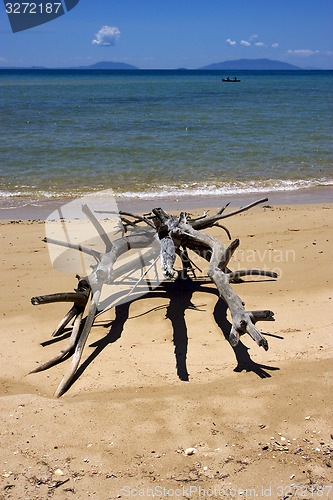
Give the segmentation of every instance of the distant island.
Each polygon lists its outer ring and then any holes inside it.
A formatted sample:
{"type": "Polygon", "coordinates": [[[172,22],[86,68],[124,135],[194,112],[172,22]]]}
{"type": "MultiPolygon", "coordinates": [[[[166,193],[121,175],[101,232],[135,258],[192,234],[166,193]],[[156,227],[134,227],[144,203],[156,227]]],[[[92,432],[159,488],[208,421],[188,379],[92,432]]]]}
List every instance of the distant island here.
{"type": "Polygon", "coordinates": [[[29,67],[13,67],[15,66],[9,67],[1,66],[0,70],[12,70],[16,69],[29,70],[50,70],[48,69],[57,70],[139,70],[140,68],[129,64],[117,62],[102,61],[88,66],[62,67],[52,68],[35,66],[29,67]]]}
{"type": "Polygon", "coordinates": [[[266,59],[241,59],[237,60],[231,60],[212,64],[199,68],[202,70],[301,70],[302,68],[291,64],[279,61],[266,59]]]}
{"type": "MultiPolygon", "coordinates": [[[[315,68],[303,68],[284,62],[267,59],[240,59],[236,60],[229,60],[204,66],[195,70],[231,70],[235,71],[240,70],[310,70],[315,68]]],[[[27,70],[46,70],[50,69],[55,70],[59,69],[62,70],[139,70],[143,69],[130,64],[119,62],[105,61],[101,61],[88,66],[65,67],[51,68],[37,66],[27,67],[1,66],[0,70],[12,70],[16,69],[27,70]]],[[[188,68],[177,68],[173,70],[171,68],[170,71],[184,71],[188,68]]]]}
{"type": "Polygon", "coordinates": [[[49,69],[47,67],[39,66],[24,67],[20,66],[0,66],[0,70],[45,70],[49,69]]]}
{"type": "Polygon", "coordinates": [[[138,70],[139,68],[135,66],[129,64],[118,62],[113,62],[103,61],[91,65],[89,66],[82,66],[70,68],[68,69],[74,69],[85,70],[83,69],[92,70],[138,70]]]}

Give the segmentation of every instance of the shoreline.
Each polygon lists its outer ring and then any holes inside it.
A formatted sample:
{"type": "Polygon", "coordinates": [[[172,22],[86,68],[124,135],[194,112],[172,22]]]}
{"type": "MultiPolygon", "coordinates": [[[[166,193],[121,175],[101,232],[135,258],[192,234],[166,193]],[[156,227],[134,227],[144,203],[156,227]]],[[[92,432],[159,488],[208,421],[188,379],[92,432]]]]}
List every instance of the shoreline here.
{"type": "MultiPolygon", "coordinates": [[[[116,197],[117,204],[120,210],[130,210],[134,212],[143,212],[150,211],[155,207],[161,206],[166,210],[184,210],[217,207],[219,207],[229,202],[231,206],[242,206],[258,199],[267,197],[270,205],[293,205],[323,203],[333,203],[333,186],[319,186],[321,187],[304,188],[291,191],[275,191],[243,193],[237,193],[221,195],[206,195],[194,196],[186,195],[150,198],[143,199],[135,198],[116,197]]],[[[76,198],[59,198],[61,199],[46,201],[38,206],[32,204],[21,207],[0,208],[0,220],[6,220],[12,219],[17,220],[45,220],[54,211],[76,198]]]]}

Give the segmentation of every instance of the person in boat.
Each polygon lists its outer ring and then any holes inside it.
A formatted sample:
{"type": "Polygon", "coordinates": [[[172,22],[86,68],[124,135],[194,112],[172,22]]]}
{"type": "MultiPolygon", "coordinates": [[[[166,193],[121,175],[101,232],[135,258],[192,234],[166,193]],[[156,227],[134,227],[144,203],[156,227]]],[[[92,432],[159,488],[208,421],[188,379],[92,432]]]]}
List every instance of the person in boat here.
{"type": "Polygon", "coordinates": [[[230,81],[229,75],[226,79],[226,81],[230,81]]]}
{"type": "Polygon", "coordinates": [[[235,81],[237,81],[237,77],[235,75],[234,80],[235,81]]]}

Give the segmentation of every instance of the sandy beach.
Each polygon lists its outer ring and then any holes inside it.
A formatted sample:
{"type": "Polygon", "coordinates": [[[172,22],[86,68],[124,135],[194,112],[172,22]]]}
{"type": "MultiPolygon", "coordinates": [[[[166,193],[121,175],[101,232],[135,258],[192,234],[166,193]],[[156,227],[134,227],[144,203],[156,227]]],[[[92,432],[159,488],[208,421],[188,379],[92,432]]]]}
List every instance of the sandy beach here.
{"type": "MultiPolygon", "coordinates": [[[[32,307],[31,296],[72,290],[76,285],[75,275],[56,272],[50,264],[43,220],[1,220],[1,336],[0,407],[1,423],[0,464],[0,499],[110,499],[139,497],[180,498],[333,498],[332,454],[333,450],[332,401],[332,314],[333,252],[332,241],[333,203],[278,205],[269,203],[225,220],[233,238],[240,238],[240,246],[230,265],[231,269],[257,268],[277,271],[278,280],[253,277],[233,286],[248,310],[269,309],[275,313],[275,322],[257,323],[270,344],[267,353],[247,336],[242,338],[238,347],[232,348],[223,334],[229,317],[221,305],[217,307],[218,297],[214,286],[205,275],[198,274],[197,280],[164,283],[159,289],[121,308],[116,318],[113,309],[99,316],[87,342],[77,380],[60,399],[52,396],[70,363],[68,359],[44,372],[27,375],[36,365],[52,357],[64,347],[68,335],[51,339],[52,332],[68,308],[65,303],[32,307]],[[179,380],[173,345],[175,334],[188,337],[187,359],[188,381],[179,380]],[[185,455],[187,448],[194,448],[194,454],[185,455]]],[[[225,232],[217,228],[207,230],[227,244],[225,232]]],[[[194,216],[202,215],[203,208],[190,210],[194,216]]]]}

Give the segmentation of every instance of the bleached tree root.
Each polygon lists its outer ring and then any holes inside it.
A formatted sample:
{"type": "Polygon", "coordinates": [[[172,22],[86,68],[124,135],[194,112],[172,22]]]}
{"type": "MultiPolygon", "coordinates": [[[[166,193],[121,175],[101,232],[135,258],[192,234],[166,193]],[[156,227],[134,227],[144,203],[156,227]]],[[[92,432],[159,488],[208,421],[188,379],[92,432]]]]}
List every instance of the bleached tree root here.
{"type": "Polygon", "coordinates": [[[82,310],[77,312],[74,323],[72,332],[68,343],[66,347],[59,352],[55,357],[44,363],[40,365],[36,368],[29,373],[36,373],[47,369],[56,364],[61,360],[68,354],[69,354],[74,350],[77,339],[79,334],[81,322],[83,314],[83,308],[82,310]]]}
{"type": "Polygon", "coordinates": [[[79,364],[85,344],[87,340],[89,334],[94,321],[100,295],[101,290],[97,289],[94,293],[91,302],[88,314],[81,334],[79,335],[71,365],[68,372],[64,376],[55,393],[55,397],[59,397],[64,393],[71,382],[74,376],[79,364]]]}
{"type": "MultiPolygon", "coordinates": [[[[229,262],[240,243],[238,239],[233,240],[228,246],[224,246],[217,238],[200,231],[214,226],[224,229],[231,240],[228,229],[219,224],[220,220],[237,214],[268,200],[264,198],[232,212],[224,213],[227,205],[219,210],[215,215],[207,216],[207,212],[201,217],[193,219],[183,211],[178,217],[168,214],[161,208],[154,208],[151,215],[142,216],[128,212],[119,212],[122,225],[120,231],[122,236],[112,242],[98,220],[87,206],[83,204],[82,209],[97,232],[105,247],[105,252],[101,253],[80,245],[48,239],[44,241],[74,249],[95,256],[96,265],[90,275],[82,278],[78,276],[79,284],[74,293],[63,293],[34,297],[30,300],[34,306],[55,302],[73,302],[73,306],[64,317],[55,330],[53,336],[59,335],[74,318],[74,323],[68,345],[53,358],[37,367],[30,373],[34,373],[47,369],[64,359],[74,351],[72,361],[68,371],[63,378],[55,393],[55,397],[60,397],[72,384],[80,362],[85,345],[96,316],[102,312],[97,310],[103,285],[110,283],[122,272],[128,272],[131,264],[126,263],[114,271],[114,266],[118,258],[132,248],[145,248],[155,242],[160,249],[160,263],[164,277],[169,280],[174,278],[176,255],[180,257],[182,264],[182,276],[186,277],[190,270],[195,277],[195,269],[200,269],[189,255],[189,251],[209,262],[208,275],[217,288],[220,296],[229,308],[233,320],[229,338],[230,345],[234,346],[238,344],[240,336],[246,333],[260,346],[267,350],[268,346],[267,340],[255,326],[257,321],[274,321],[274,313],[268,310],[246,311],[244,303],[232,288],[231,283],[240,281],[242,276],[261,276],[277,279],[276,273],[254,269],[233,271],[228,268],[229,262]],[[84,311],[91,297],[87,315],[84,319],[84,311]]],[[[157,259],[153,252],[148,253],[152,262],[151,266],[156,265],[157,259]]],[[[145,275],[145,271],[130,290],[128,297],[145,275]]]]}

